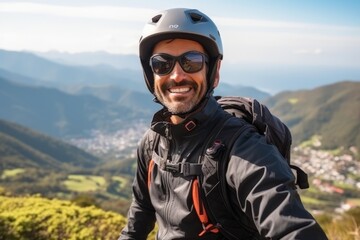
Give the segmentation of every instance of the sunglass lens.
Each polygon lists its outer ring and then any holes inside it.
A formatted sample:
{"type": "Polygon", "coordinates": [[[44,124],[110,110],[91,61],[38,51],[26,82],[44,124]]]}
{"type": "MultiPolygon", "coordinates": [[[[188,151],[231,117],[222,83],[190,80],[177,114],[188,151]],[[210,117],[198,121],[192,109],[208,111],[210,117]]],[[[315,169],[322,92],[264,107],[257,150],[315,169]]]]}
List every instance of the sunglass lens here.
{"type": "Polygon", "coordinates": [[[207,59],[205,55],[199,52],[191,52],[191,51],[177,57],[171,55],[165,54],[159,54],[153,55],[150,59],[150,65],[154,73],[160,75],[164,75],[169,74],[172,70],[174,66],[176,61],[178,61],[184,71],[188,73],[194,73],[199,71],[203,68],[204,62],[207,62],[207,59]]]}
{"type": "Polygon", "coordinates": [[[197,72],[201,70],[203,66],[203,55],[200,54],[195,52],[188,52],[181,57],[180,62],[182,67],[184,71],[189,73],[193,73],[197,72]]]}
{"type": "Polygon", "coordinates": [[[161,75],[168,74],[171,70],[174,63],[174,59],[169,56],[163,55],[156,55],[151,58],[151,66],[154,73],[157,74],[161,75]]]}

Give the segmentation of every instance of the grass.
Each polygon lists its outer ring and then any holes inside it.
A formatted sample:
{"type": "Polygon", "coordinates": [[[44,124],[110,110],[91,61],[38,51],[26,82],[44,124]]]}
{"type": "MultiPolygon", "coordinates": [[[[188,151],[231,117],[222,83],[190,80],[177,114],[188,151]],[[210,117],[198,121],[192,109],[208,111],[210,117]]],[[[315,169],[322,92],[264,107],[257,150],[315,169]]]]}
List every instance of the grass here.
{"type": "Polygon", "coordinates": [[[313,135],[309,140],[305,141],[300,144],[301,147],[317,147],[321,146],[321,136],[317,135],[313,135]]]}
{"type": "Polygon", "coordinates": [[[25,169],[21,168],[14,168],[16,169],[4,170],[3,172],[0,178],[0,179],[4,179],[16,176],[17,175],[25,172],[25,169]]]}
{"type": "Polygon", "coordinates": [[[308,204],[321,205],[327,205],[328,203],[327,201],[323,201],[318,199],[305,196],[301,196],[301,199],[304,204],[308,204]]]}
{"type": "Polygon", "coordinates": [[[297,98],[292,98],[288,99],[288,102],[293,105],[294,105],[299,102],[299,99],[297,98]]]}
{"type": "Polygon", "coordinates": [[[101,190],[106,185],[106,181],[104,177],[91,175],[68,175],[68,180],[64,181],[65,186],[70,190],[72,191],[79,192],[84,192],[101,190]]]}
{"type": "Polygon", "coordinates": [[[119,184],[119,189],[124,188],[126,186],[127,186],[129,180],[124,177],[118,176],[114,176],[113,175],[112,180],[118,182],[119,184]]]}

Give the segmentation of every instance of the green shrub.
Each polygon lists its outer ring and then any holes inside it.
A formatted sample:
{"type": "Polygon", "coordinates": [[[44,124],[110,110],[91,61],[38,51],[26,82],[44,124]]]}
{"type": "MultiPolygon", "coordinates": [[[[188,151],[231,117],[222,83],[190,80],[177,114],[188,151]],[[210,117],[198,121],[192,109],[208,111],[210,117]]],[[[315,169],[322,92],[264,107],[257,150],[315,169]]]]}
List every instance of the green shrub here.
{"type": "Polygon", "coordinates": [[[55,199],[51,200],[38,197],[8,197],[0,196],[0,240],[31,240],[35,239],[40,240],[61,240],[65,239],[74,240],[87,240],[98,239],[104,240],[117,239],[126,222],[125,218],[119,214],[102,210],[93,206],[85,207],[80,207],[73,203],[68,201],[63,201],[55,199]]]}

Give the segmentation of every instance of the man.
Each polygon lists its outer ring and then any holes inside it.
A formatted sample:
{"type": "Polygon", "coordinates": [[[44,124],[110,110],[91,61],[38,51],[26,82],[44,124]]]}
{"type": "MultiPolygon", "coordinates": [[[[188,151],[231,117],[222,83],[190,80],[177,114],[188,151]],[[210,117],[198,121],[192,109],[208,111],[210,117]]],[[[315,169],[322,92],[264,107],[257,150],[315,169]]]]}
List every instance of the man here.
{"type": "Polygon", "coordinates": [[[145,239],[157,221],[158,226],[157,239],[326,239],[325,234],[313,218],[304,208],[294,187],[294,177],[288,165],[274,146],[266,143],[263,136],[252,130],[240,135],[233,145],[229,159],[220,159],[228,162],[226,173],[226,182],[233,213],[223,213],[225,221],[205,226],[200,220],[193,198],[193,184],[196,178],[191,174],[185,174],[182,167],[188,164],[196,165],[203,152],[204,146],[216,131],[220,123],[230,118],[233,123],[244,126],[242,119],[232,117],[222,109],[212,95],[214,89],[219,83],[219,74],[223,50],[220,35],[213,21],[200,11],[192,9],[169,9],[156,15],[147,23],[140,41],[140,58],[147,86],[156,99],[164,108],[155,114],[151,126],[143,138],[138,149],[138,167],[133,186],[133,200],[128,213],[128,223],[122,231],[119,239],[145,239]]]}

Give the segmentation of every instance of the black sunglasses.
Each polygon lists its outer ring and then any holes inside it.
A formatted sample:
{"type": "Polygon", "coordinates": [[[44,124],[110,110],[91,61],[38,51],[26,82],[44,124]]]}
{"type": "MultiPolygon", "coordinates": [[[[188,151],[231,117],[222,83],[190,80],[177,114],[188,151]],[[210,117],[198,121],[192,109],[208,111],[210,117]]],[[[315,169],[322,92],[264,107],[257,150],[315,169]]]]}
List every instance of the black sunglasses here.
{"type": "Polygon", "coordinates": [[[208,56],[203,53],[195,51],[186,52],[179,56],[174,56],[167,54],[163,53],[155,54],[150,58],[150,65],[153,72],[158,75],[166,75],[170,73],[173,69],[177,61],[183,70],[187,73],[194,73],[200,71],[203,67],[204,63],[208,63],[208,56]]]}

